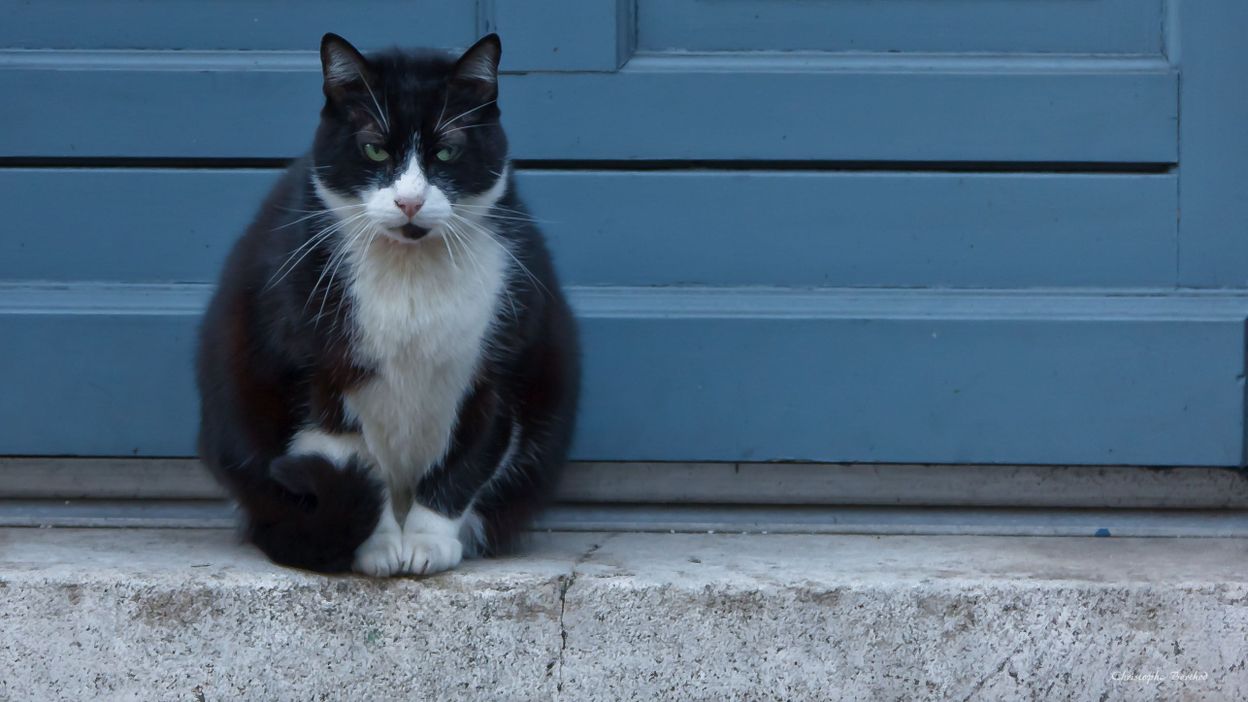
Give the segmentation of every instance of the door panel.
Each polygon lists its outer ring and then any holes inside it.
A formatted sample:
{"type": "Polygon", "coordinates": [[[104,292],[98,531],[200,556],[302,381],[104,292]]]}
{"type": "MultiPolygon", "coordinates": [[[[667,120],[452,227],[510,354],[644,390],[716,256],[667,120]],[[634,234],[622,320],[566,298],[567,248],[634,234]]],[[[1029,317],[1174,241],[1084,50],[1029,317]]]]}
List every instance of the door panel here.
{"type": "Polygon", "coordinates": [[[1165,10],[1163,0],[890,0],[883,2],[870,0],[638,0],[638,44],[640,50],[893,52],[1158,54],[1162,52],[1165,10]]]}

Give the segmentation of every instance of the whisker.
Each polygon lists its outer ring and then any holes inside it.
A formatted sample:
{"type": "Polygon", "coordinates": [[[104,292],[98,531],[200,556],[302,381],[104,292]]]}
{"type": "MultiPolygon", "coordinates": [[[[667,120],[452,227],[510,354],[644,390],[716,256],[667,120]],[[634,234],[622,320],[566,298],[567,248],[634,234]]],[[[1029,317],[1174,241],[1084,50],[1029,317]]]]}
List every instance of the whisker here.
{"type": "Polygon", "coordinates": [[[330,230],[326,229],[311,237],[297,248],[293,250],[277,269],[262,291],[266,291],[274,287],[284,279],[310,251],[314,250],[317,245],[333,234],[330,230]],[[305,252],[296,261],[295,258],[300,252],[305,252]]]}
{"type": "Polygon", "coordinates": [[[485,235],[486,239],[498,247],[511,258],[526,276],[547,295],[551,294],[549,290],[514,253],[511,249],[502,242],[498,241],[497,237],[487,228],[481,226],[459,215],[452,213],[451,217],[471,227],[485,235]]]}
{"type": "MultiPolygon", "coordinates": [[[[371,225],[366,221],[352,233],[349,239],[344,239],[337,249],[336,258],[322,297],[322,301],[315,319],[318,326],[323,316],[328,297],[333,287],[337,272],[344,260],[348,257],[350,249],[363,233],[371,225]]],[[[313,286],[312,293],[314,294],[317,287],[313,286]]],[[[335,315],[335,327],[337,323],[337,315],[335,315]]],[[[329,264],[325,265],[328,269],[329,264]]]]}
{"type": "MultiPolygon", "coordinates": [[[[338,267],[344,261],[348,259],[357,242],[366,235],[372,236],[373,226],[370,222],[365,221],[356,234],[342,246],[343,253],[331,274],[331,278],[326,290],[325,297],[322,302],[322,310],[335,278],[338,267]]],[[[340,327],[340,323],[343,318],[344,305],[340,304],[335,308],[330,327],[331,333],[337,332],[340,327]]],[[[318,312],[318,324],[321,312],[318,312]]]]}
{"type": "Polygon", "coordinates": [[[343,242],[341,239],[334,248],[330,255],[322,267],[320,274],[310,290],[302,310],[306,311],[319,286],[324,279],[335,259],[343,248],[343,242]]]}
{"type": "Polygon", "coordinates": [[[337,207],[328,207],[318,208],[313,210],[307,209],[279,206],[280,209],[286,212],[295,213],[310,213],[333,212],[343,209],[366,206],[362,203],[360,204],[350,204],[337,207]]]}
{"type": "Polygon", "coordinates": [[[443,124],[442,120],[449,100],[449,92],[444,92],[444,101],[436,123],[435,124],[434,132],[437,133],[442,128],[443,124]]]}
{"type": "Polygon", "coordinates": [[[367,89],[377,110],[376,119],[381,123],[386,132],[390,131],[388,120],[388,108],[386,114],[382,116],[382,109],[369,83],[365,81],[357,66],[356,70],[357,76],[367,89]]]}
{"type": "Polygon", "coordinates": [[[506,221],[519,221],[537,224],[556,224],[556,220],[539,219],[526,212],[497,205],[476,205],[464,203],[455,203],[452,208],[461,208],[473,216],[483,216],[506,221]]]}
{"type": "Polygon", "coordinates": [[[363,208],[367,206],[366,204],[349,204],[335,208],[327,208],[315,211],[297,210],[286,208],[289,212],[310,212],[307,215],[292,221],[273,228],[272,230],[275,231],[295,225],[321,215],[332,214],[342,210],[363,208]]]}
{"type": "Polygon", "coordinates": [[[441,127],[447,127],[464,117],[488,106],[495,103],[497,99],[494,99],[481,104],[464,112],[445,122],[441,127]]]}
{"type": "Polygon", "coordinates": [[[461,250],[466,258],[468,258],[478,273],[483,273],[484,269],[478,257],[469,244],[467,237],[459,228],[454,226],[454,221],[449,219],[447,223],[452,225],[452,231],[456,240],[460,242],[461,250]]]}
{"type": "Polygon", "coordinates": [[[453,267],[458,267],[456,263],[454,255],[452,251],[449,239],[447,236],[443,236],[442,239],[450,260],[453,267]]]}
{"type": "MultiPolygon", "coordinates": [[[[515,296],[510,286],[510,281],[504,281],[503,292],[506,296],[508,304],[514,320],[519,320],[519,312],[516,305],[515,296]]],[[[452,229],[456,234],[457,238],[467,236],[459,232],[459,228],[455,224],[454,217],[446,223],[452,225],[452,229]]],[[[483,267],[477,262],[477,269],[479,273],[483,271],[483,267]]],[[[465,240],[464,246],[467,250],[467,244],[465,240]]],[[[474,253],[473,260],[477,260],[474,253]]]]}
{"type": "Polygon", "coordinates": [[[327,239],[340,229],[366,216],[367,213],[359,213],[349,218],[341,220],[317,233],[295,249],[277,269],[270,280],[261,291],[266,291],[277,285],[315,249],[317,245],[327,239]]]}
{"type": "Polygon", "coordinates": [[[493,126],[494,122],[487,122],[485,123],[475,124],[462,126],[439,132],[443,136],[457,132],[472,129],[493,126]]]}
{"type": "MultiPolygon", "coordinates": [[[[478,274],[484,275],[484,267],[468,243],[466,235],[456,224],[453,218],[444,223],[446,233],[448,238],[458,243],[457,245],[461,250],[461,254],[470,261],[478,274]]],[[[504,281],[502,292],[506,295],[513,319],[519,320],[519,313],[516,306],[515,297],[508,281],[504,281]]]]}

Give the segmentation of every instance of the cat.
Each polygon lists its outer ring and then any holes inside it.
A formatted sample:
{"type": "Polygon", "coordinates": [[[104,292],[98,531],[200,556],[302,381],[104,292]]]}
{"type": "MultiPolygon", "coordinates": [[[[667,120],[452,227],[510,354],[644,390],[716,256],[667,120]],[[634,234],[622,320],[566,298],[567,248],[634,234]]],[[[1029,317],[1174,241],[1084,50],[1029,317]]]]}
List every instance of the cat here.
{"type": "Polygon", "coordinates": [[[278,564],[322,572],[354,571],[373,576],[437,573],[457,566],[466,555],[492,555],[509,549],[552,490],[574,431],[580,383],[578,333],[542,236],[515,190],[497,98],[501,40],[489,34],[457,58],[433,51],[391,51],[365,56],[343,38],[327,33],[320,48],[324,101],[311,151],[291,164],[229,255],[200,331],[196,373],[201,400],[199,455],[240,506],[246,537],[278,564]]]}

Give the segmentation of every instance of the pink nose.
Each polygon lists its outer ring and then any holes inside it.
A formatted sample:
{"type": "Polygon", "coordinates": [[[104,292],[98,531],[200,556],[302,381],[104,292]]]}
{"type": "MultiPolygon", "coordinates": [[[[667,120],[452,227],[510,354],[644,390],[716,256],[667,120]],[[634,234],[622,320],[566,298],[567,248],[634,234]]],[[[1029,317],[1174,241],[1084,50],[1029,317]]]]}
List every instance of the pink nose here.
{"type": "Polygon", "coordinates": [[[396,198],[394,202],[397,207],[410,219],[421,209],[424,203],[424,199],[420,197],[412,198],[396,198]]]}

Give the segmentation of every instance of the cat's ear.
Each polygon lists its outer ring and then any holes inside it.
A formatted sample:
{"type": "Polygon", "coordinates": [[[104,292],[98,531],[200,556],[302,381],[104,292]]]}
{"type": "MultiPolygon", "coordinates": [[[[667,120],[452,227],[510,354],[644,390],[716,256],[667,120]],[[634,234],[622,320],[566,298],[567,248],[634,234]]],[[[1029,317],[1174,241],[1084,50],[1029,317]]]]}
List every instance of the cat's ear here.
{"type": "Polygon", "coordinates": [[[348,91],[365,89],[372,78],[370,66],[358,50],[342,37],[332,33],[327,33],[322,38],[320,52],[324,80],[323,91],[328,98],[336,100],[341,99],[348,91]]]}
{"type": "Polygon", "coordinates": [[[498,67],[501,56],[501,42],[497,34],[491,33],[482,38],[471,47],[459,58],[452,72],[452,80],[476,90],[486,99],[493,99],[497,94],[498,67]]]}

